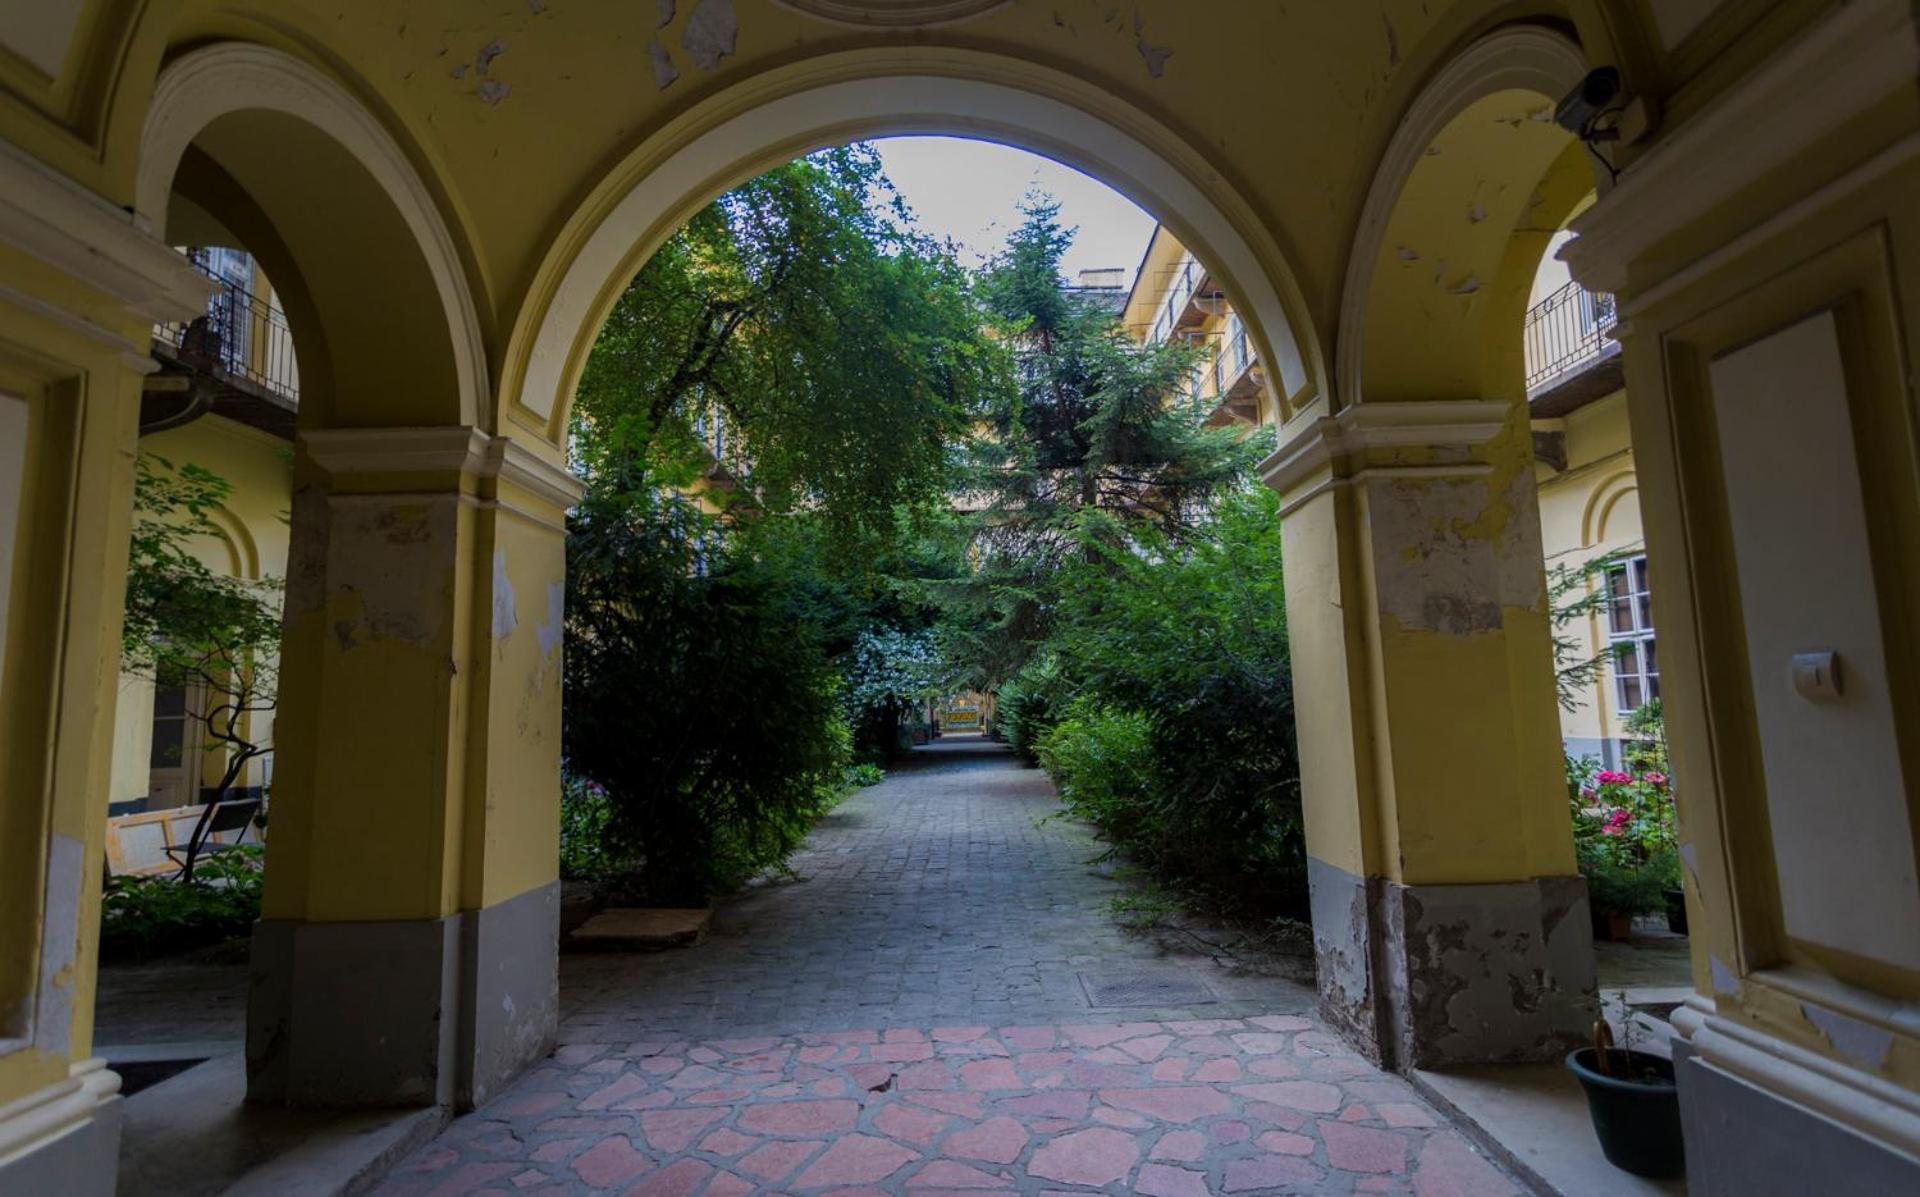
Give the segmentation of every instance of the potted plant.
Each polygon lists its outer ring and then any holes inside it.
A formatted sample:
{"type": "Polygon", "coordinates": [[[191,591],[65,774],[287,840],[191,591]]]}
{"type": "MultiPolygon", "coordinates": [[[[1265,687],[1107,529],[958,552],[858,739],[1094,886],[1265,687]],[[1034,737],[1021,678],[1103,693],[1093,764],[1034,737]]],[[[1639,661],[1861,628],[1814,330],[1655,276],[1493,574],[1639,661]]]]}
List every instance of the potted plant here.
{"type": "Polygon", "coordinates": [[[1620,942],[1629,938],[1634,917],[1660,908],[1659,878],[1635,865],[1621,862],[1590,846],[1581,845],[1580,870],[1587,883],[1594,938],[1599,941],[1620,942]]]}
{"type": "Polygon", "coordinates": [[[1607,1160],[1620,1169],[1649,1178],[1679,1177],[1684,1172],[1684,1151],[1674,1071],[1671,1061],[1648,1053],[1614,1047],[1609,1026],[1603,1021],[1596,1023],[1594,1045],[1571,1052],[1565,1062],[1585,1090],[1594,1129],[1607,1160]]]}

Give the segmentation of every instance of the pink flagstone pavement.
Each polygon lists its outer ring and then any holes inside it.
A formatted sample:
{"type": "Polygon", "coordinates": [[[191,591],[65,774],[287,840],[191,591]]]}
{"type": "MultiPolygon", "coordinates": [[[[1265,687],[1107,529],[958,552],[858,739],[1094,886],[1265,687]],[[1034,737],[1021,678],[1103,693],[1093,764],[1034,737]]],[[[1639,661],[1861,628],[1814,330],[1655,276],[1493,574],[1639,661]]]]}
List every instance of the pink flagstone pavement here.
{"type": "Polygon", "coordinates": [[[1504,1197],[1522,1192],[1398,1078],[1382,1073],[1304,1016],[1284,1015],[1240,1019],[1001,1027],[962,1026],[721,1039],[569,1044],[498,1099],[463,1118],[400,1164],[375,1192],[391,1197],[568,1193],[737,1197],[758,1193],[865,1195],[1136,1193],[1164,1197],[1210,1194],[1412,1194],[1421,1197],[1504,1197]]]}

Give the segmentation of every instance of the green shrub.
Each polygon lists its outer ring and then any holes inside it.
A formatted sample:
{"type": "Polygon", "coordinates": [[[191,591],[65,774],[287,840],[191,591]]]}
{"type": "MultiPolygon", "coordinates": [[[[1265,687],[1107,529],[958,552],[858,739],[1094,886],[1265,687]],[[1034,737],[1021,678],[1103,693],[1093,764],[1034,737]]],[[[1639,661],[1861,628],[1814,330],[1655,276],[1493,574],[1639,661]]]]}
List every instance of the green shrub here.
{"type": "Polygon", "coordinates": [[[248,935],[260,914],[265,849],[249,844],[198,858],[193,881],[164,877],[116,877],[108,880],[103,900],[100,949],[103,959],[144,959],[200,948],[248,935]]]}
{"type": "Polygon", "coordinates": [[[1135,844],[1152,833],[1152,786],[1155,776],[1150,723],[1143,715],[1105,706],[1083,699],[1070,704],[1063,719],[1041,733],[1035,750],[1039,761],[1056,783],[1063,801],[1077,814],[1096,825],[1116,843],[1135,844]]]}
{"type": "Polygon", "coordinates": [[[574,776],[569,772],[563,776],[560,837],[560,875],[565,879],[606,883],[630,870],[630,865],[613,847],[608,832],[615,810],[605,788],[595,782],[574,776]]]}
{"type": "Polygon", "coordinates": [[[846,773],[845,781],[848,786],[861,788],[875,785],[885,780],[886,772],[880,765],[869,762],[862,762],[849,767],[846,773]]]}
{"type": "MultiPolygon", "coordinates": [[[[1138,729],[1143,747],[1128,759],[1137,780],[1111,791],[1129,810],[1103,813],[1098,821],[1130,854],[1154,871],[1233,905],[1265,913],[1302,914],[1306,905],[1304,836],[1276,496],[1263,486],[1229,496],[1209,521],[1179,539],[1137,532],[1115,544],[1109,527],[1093,523],[1083,531],[1083,555],[1064,571],[1062,627],[1052,644],[1081,699],[1138,729]]],[[[1058,679],[1049,693],[1065,693],[1066,680],[1058,679]]]]}
{"type": "Polygon", "coordinates": [[[1063,715],[1070,693],[1067,680],[1056,658],[1049,654],[1036,657],[1000,688],[997,707],[996,727],[1008,744],[1030,764],[1038,763],[1038,747],[1042,737],[1063,715]]]}
{"type": "Polygon", "coordinates": [[[787,599],[789,591],[757,564],[754,553],[734,552],[724,536],[702,529],[698,515],[679,503],[616,490],[603,481],[573,513],[569,529],[565,714],[565,750],[570,770],[604,788],[610,808],[603,828],[607,849],[628,871],[621,884],[621,899],[656,905],[701,905],[787,857],[839,794],[852,743],[839,707],[840,683],[809,622],[787,599]]]}

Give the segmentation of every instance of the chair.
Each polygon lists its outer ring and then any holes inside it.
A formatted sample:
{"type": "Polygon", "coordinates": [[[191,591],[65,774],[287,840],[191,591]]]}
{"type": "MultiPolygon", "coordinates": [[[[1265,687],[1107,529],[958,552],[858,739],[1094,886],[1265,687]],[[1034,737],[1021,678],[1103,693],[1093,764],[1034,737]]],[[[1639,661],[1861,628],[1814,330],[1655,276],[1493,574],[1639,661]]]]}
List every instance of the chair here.
{"type": "Polygon", "coordinates": [[[186,846],[168,846],[166,854],[179,865],[184,876],[200,856],[219,853],[240,845],[262,806],[259,797],[216,803],[210,814],[206,815],[197,833],[190,836],[186,846]],[[238,831],[231,841],[213,839],[216,834],[238,831]]]}

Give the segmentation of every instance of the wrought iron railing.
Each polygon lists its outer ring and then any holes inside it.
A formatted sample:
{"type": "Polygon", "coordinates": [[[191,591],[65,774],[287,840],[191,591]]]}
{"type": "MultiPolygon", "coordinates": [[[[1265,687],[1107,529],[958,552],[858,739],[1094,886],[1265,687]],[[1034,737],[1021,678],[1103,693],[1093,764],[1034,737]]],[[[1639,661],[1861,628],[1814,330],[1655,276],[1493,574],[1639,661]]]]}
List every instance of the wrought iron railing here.
{"type": "Polygon", "coordinates": [[[282,312],[240,284],[214,270],[205,250],[189,249],[188,261],[219,284],[209,301],[206,315],[189,322],[155,325],[154,341],[170,346],[183,361],[250,382],[281,398],[298,402],[299,378],[292,335],[282,312]]]}
{"type": "Polygon", "coordinates": [[[1588,291],[1573,281],[1547,297],[1526,313],[1524,345],[1527,389],[1531,391],[1556,377],[1584,367],[1604,357],[1609,342],[1606,333],[1617,324],[1617,310],[1613,295],[1588,291]]]}

